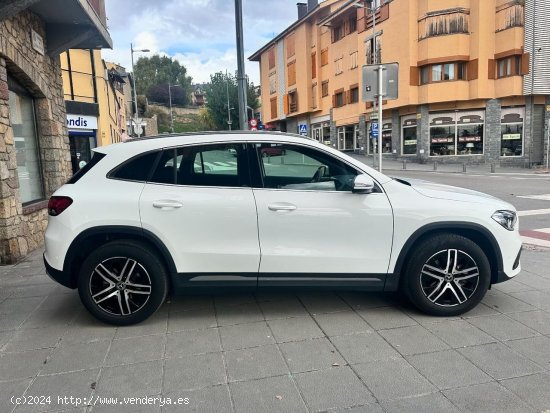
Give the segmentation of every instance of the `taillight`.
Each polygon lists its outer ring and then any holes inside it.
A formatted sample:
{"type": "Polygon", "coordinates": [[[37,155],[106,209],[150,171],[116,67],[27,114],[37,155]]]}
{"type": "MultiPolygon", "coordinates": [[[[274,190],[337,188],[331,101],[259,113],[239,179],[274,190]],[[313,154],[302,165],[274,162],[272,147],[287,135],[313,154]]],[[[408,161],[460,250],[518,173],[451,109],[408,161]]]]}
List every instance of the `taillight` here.
{"type": "Polygon", "coordinates": [[[70,206],[74,202],[70,197],[60,196],[54,196],[50,198],[48,205],[48,212],[50,216],[57,216],[70,206]]]}

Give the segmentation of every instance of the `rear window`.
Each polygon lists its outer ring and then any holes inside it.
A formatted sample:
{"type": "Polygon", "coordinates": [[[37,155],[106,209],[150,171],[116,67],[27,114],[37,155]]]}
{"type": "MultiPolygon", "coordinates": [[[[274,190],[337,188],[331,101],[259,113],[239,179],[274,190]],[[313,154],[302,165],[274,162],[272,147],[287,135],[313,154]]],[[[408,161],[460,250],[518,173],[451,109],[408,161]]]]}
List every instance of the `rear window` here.
{"type": "Polygon", "coordinates": [[[106,156],[105,154],[97,152],[93,152],[92,159],[85,166],[75,173],[72,177],[67,183],[69,184],[73,184],[77,182],[79,180],[96,165],[106,156]]]}
{"type": "Polygon", "coordinates": [[[149,180],[152,168],[155,166],[160,151],[154,151],[139,155],[127,161],[115,169],[109,176],[109,178],[141,182],[145,182],[149,180]]]}

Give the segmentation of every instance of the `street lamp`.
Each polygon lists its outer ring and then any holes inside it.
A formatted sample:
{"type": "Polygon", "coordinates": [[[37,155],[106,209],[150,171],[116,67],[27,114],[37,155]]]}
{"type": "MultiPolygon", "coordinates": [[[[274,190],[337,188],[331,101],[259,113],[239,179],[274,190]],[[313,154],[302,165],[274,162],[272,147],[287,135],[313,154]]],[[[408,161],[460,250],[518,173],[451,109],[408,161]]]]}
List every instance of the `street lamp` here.
{"type": "MultiPolygon", "coordinates": [[[[382,172],[382,119],[383,83],[383,74],[384,66],[378,60],[378,50],[376,36],[376,14],[381,7],[380,0],[366,0],[366,6],[364,6],[360,3],[354,3],[353,6],[357,8],[361,8],[365,9],[373,15],[373,33],[372,37],[373,41],[373,50],[374,54],[373,63],[374,65],[378,64],[378,130],[378,136],[377,140],[379,164],[379,171],[382,172]],[[375,3],[373,7],[373,2],[375,3]]],[[[374,100],[374,109],[376,106],[377,102],[374,100]]]]}
{"type": "Polygon", "coordinates": [[[177,87],[181,87],[182,86],[178,84],[172,85],[171,86],[170,81],[168,81],[169,99],[170,115],[171,129],[171,133],[174,133],[173,117],[172,108],[172,101],[171,88],[177,87]]]}
{"type": "Polygon", "coordinates": [[[134,123],[137,129],[137,138],[140,138],[141,134],[141,123],[139,120],[139,115],[138,111],[137,98],[136,81],[135,79],[136,77],[134,69],[134,53],[141,52],[146,53],[151,51],[149,49],[145,49],[133,50],[133,45],[131,42],[131,57],[133,86],[134,92],[134,104],[135,116],[134,123]]]}

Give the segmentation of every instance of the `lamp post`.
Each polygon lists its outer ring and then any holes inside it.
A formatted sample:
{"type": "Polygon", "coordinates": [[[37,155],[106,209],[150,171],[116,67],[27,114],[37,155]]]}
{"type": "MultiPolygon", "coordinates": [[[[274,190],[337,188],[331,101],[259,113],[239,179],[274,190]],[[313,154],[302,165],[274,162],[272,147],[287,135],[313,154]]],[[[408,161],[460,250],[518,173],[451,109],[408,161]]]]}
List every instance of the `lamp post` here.
{"type": "Polygon", "coordinates": [[[138,52],[142,52],[146,53],[150,51],[149,49],[145,49],[133,50],[133,45],[131,42],[131,57],[133,86],[134,92],[134,104],[135,116],[134,123],[137,130],[137,138],[140,138],[141,134],[141,122],[139,121],[139,117],[137,101],[136,79],[134,68],[134,61],[133,57],[134,53],[138,52]]]}
{"type": "Polygon", "coordinates": [[[171,86],[170,81],[168,81],[169,101],[170,115],[171,129],[171,133],[174,133],[173,116],[172,105],[172,101],[171,88],[176,87],[182,87],[178,84],[172,85],[171,86]]]}

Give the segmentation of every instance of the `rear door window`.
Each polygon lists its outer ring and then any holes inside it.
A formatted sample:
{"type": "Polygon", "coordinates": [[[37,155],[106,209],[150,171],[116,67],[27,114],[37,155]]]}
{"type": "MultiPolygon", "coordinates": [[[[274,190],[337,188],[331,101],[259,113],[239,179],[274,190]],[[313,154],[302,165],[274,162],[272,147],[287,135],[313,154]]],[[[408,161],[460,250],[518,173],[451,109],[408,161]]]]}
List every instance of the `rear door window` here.
{"type": "Polygon", "coordinates": [[[157,160],[160,151],[154,151],[139,155],[127,161],[114,170],[110,175],[110,178],[140,182],[146,182],[149,178],[151,171],[157,160]]]}

